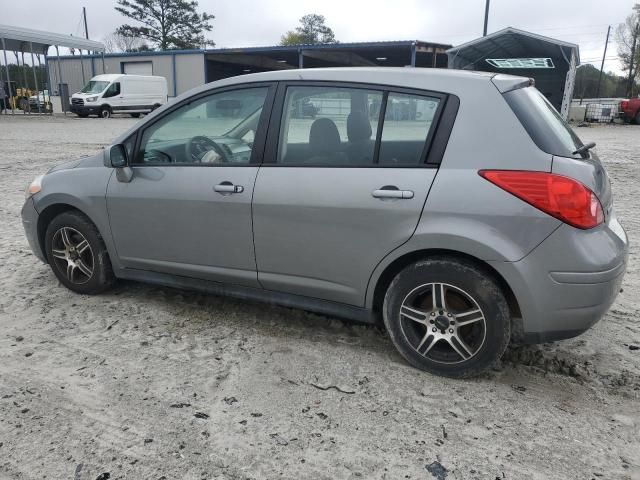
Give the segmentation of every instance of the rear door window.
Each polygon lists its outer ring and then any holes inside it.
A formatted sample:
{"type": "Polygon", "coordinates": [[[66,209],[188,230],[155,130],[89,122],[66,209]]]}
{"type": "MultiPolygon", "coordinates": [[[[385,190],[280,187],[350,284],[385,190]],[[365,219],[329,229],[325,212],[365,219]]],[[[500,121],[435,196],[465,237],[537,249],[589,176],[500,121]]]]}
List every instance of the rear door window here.
{"type": "Polygon", "coordinates": [[[378,162],[383,165],[416,165],[422,163],[424,159],[424,149],[441,99],[431,97],[394,93],[389,93],[386,105],[378,162]]]}
{"type": "Polygon", "coordinates": [[[286,91],[276,162],[285,165],[370,167],[381,166],[419,166],[425,163],[425,154],[435,127],[443,97],[393,92],[372,89],[331,86],[289,86],[286,91]]]}
{"type": "Polygon", "coordinates": [[[582,146],[582,142],[549,101],[534,87],[527,87],[511,91],[504,94],[506,100],[536,145],[545,152],[553,155],[565,157],[588,157],[590,153],[574,154],[577,149],[582,146]]]}

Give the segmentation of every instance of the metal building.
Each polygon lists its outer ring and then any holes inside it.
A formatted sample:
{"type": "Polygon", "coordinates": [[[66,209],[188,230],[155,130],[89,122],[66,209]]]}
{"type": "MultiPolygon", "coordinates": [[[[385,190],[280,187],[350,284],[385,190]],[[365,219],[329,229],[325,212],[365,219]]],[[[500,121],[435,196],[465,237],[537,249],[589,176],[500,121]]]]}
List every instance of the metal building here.
{"type": "Polygon", "coordinates": [[[576,68],[580,61],[578,45],[509,27],[491,34],[452,48],[447,51],[449,68],[505,73],[534,78],[536,87],[540,90],[563,116],[567,118],[574,88],[576,68]]]}
{"type": "MultiPolygon", "coordinates": [[[[447,68],[447,49],[452,45],[415,41],[391,41],[387,42],[344,43],[316,45],[284,46],[172,51],[105,54],[103,67],[102,57],[95,55],[85,56],[82,60],[77,56],[59,57],[60,70],[72,93],[80,90],[89,77],[104,73],[122,73],[164,76],[167,80],[169,96],[176,96],[196,86],[220,79],[247,73],[285,69],[348,66],[406,66],[447,68]],[[85,73],[84,80],[82,74],[83,69],[85,73]]],[[[47,57],[52,85],[58,84],[58,58],[47,57]]]]}

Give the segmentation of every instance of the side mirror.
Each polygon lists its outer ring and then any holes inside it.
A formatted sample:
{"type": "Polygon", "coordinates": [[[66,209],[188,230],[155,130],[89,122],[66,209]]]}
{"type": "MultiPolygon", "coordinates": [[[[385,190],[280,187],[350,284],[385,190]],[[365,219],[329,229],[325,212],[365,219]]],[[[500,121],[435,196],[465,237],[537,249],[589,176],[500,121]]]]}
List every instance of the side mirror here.
{"type": "Polygon", "coordinates": [[[127,153],[124,144],[116,144],[110,146],[105,149],[105,166],[113,168],[123,168],[127,166],[128,162],[127,153]]]}

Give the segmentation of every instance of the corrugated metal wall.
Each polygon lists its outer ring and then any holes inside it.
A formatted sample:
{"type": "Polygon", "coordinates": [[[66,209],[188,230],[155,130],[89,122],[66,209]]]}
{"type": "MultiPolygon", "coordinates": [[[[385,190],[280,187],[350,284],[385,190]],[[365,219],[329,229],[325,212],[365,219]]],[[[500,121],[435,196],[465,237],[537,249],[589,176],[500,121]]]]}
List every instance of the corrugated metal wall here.
{"type": "MultiPolygon", "coordinates": [[[[176,54],[150,55],[137,55],[107,56],[104,60],[104,70],[101,57],[84,58],[82,62],[77,54],[74,58],[61,57],[60,64],[63,82],[69,84],[69,93],[72,94],[80,90],[92,76],[105,73],[112,74],[123,73],[123,63],[132,62],[152,62],[153,74],[167,78],[168,93],[170,97],[174,96],[174,91],[178,95],[196,86],[203,84],[205,79],[204,66],[204,55],[200,53],[178,53],[176,54]],[[174,88],[173,63],[175,57],[175,65],[176,83],[174,88]],[[84,80],[82,73],[82,65],[84,65],[84,80]]],[[[57,91],[57,86],[60,82],[58,71],[58,62],[56,57],[47,57],[50,81],[54,87],[53,92],[57,91]]]]}

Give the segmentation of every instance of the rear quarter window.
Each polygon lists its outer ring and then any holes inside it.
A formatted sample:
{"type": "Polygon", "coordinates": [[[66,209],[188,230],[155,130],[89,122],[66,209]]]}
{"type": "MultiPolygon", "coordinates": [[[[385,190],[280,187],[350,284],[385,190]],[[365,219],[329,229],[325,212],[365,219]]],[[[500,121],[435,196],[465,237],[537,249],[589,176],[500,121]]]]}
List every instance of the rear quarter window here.
{"type": "Polygon", "coordinates": [[[583,143],[548,100],[534,87],[527,87],[509,91],[504,94],[505,99],[538,148],[551,155],[574,158],[588,157],[589,153],[579,154],[573,154],[583,143]]]}

